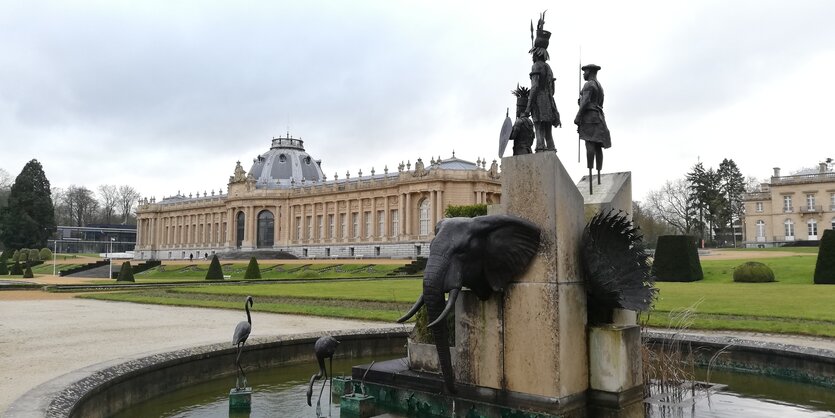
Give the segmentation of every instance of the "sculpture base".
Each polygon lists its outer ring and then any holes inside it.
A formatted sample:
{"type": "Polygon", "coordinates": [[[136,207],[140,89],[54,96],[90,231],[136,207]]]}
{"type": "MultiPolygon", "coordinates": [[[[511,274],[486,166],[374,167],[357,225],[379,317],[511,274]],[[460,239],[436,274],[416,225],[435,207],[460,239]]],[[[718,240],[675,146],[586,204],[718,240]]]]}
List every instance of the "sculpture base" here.
{"type": "Polygon", "coordinates": [[[349,395],[345,395],[340,398],[340,418],[368,418],[374,416],[376,412],[374,397],[357,393],[353,393],[349,395]]]}
{"type": "Polygon", "coordinates": [[[229,395],[229,408],[234,410],[247,409],[251,409],[251,397],[252,391],[251,387],[247,387],[243,388],[231,388],[229,395]]]}

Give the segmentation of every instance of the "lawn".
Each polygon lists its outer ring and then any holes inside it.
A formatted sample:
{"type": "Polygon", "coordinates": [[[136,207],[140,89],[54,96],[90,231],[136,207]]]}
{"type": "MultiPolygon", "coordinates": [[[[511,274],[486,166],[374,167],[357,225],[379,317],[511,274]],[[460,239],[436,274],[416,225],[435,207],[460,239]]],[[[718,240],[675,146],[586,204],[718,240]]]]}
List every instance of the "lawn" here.
{"type": "Polygon", "coordinates": [[[81,296],[85,298],[143,303],[151,303],[180,306],[195,306],[240,309],[246,295],[253,295],[257,311],[385,321],[394,321],[405,313],[421,292],[421,280],[406,279],[400,280],[346,281],[314,283],[291,283],[178,288],[174,289],[157,289],[137,291],[88,294],[81,296]]]}
{"type": "MultiPolygon", "coordinates": [[[[318,279],[384,277],[405,264],[260,264],[262,279],[318,279]]],[[[163,265],[135,275],[137,281],[151,280],[158,281],[176,281],[180,279],[201,280],[205,278],[209,264],[184,264],[163,265]]],[[[248,263],[223,263],[222,267],[224,274],[228,275],[237,280],[243,279],[248,263]]]]}
{"type": "MultiPolygon", "coordinates": [[[[705,279],[699,282],[685,283],[656,283],[660,293],[651,314],[643,316],[649,326],[670,327],[671,317],[691,307],[693,311],[688,317],[688,326],[693,329],[720,329],[816,335],[835,337],[835,286],[813,285],[812,278],[816,257],[806,251],[799,251],[794,256],[756,259],[772,268],[777,279],[775,283],[733,283],[733,269],[746,260],[702,260],[705,279]]],[[[421,292],[421,279],[381,279],[364,281],[321,281],[302,283],[249,284],[226,286],[196,286],[154,290],[90,295],[85,297],[146,303],[158,303],[189,306],[207,306],[239,309],[244,297],[252,294],[264,311],[391,321],[396,319],[414,302],[421,292]]]]}

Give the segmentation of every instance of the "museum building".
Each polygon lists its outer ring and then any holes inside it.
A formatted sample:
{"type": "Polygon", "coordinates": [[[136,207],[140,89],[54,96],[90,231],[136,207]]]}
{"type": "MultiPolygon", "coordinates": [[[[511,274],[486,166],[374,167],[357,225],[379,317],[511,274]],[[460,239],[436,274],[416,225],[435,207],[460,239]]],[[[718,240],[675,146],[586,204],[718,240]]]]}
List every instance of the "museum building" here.
{"type": "Polygon", "coordinates": [[[831,168],[831,161],[820,163],[818,168],[801,172],[793,175],[781,176],[781,168],[775,167],[770,182],[761,184],[758,190],[744,195],[745,225],[745,247],[765,247],[778,246],[798,241],[817,241],[822,237],[824,229],[835,229],[835,172],[831,168]]]}
{"type": "Polygon", "coordinates": [[[137,238],[134,254],[137,259],[181,259],[221,253],[279,250],[306,258],[336,258],[361,257],[410,258],[427,255],[435,224],[444,217],[444,210],[451,205],[500,204],[501,189],[498,166],[495,159],[488,170],[486,161],[469,162],[455,157],[431,159],[427,166],[419,157],[413,165],[400,163],[396,171],[384,168],[381,173],[374,170],[364,176],[361,169],[355,178],[348,173],[342,178],[327,179],[322,170],[320,160],[315,160],[305,151],[302,140],[288,136],[273,138],[270,149],[255,158],[249,172],[245,172],[239,161],[229,181],[226,194],[178,195],[161,199],[142,200],[137,209],[137,238]]]}

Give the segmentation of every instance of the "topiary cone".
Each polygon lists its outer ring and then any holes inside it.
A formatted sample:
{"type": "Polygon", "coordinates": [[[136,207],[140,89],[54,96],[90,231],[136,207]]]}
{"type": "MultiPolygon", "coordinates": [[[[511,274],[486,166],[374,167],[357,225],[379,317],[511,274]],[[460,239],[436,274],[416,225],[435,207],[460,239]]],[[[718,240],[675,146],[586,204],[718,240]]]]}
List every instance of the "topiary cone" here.
{"type": "Polygon", "coordinates": [[[260,279],[262,278],[259,266],[255,257],[253,256],[250,260],[244,276],[244,280],[260,279]]]}
{"type": "Polygon", "coordinates": [[[125,261],[122,265],[117,278],[117,281],[126,281],[135,282],[133,274],[131,265],[129,261],[125,261]]]}
{"type": "Polygon", "coordinates": [[[827,229],[824,232],[821,240],[813,279],[815,284],[835,284],[835,230],[827,229]]]}
{"type": "Polygon", "coordinates": [[[218,259],[217,255],[213,255],[210,265],[205,278],[207,280],[223,280],[224,278],[223,271],[218,259]]]}
{"type": "Polygon", "coordinates": [[[30,265],[29,267],[28,263],[24,273],[23,274],[23,278],[34,278],[34,275],[32,271],[30,265]]]}

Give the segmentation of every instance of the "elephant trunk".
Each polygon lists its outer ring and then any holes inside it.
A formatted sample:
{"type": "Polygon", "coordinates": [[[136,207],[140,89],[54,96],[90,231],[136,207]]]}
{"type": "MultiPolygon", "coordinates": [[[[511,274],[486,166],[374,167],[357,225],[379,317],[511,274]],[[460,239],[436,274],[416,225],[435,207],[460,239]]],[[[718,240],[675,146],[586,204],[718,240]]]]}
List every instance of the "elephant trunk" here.
{"type": "MultiPolygon", "coordinates": [[[[434,323],[431,327],[441,368],[441,370],[446,388],[451,393],[455,393],[454,382],[454,373],[452,367],[450,350],[448,342],[450,329],[448,329],[447,322],[442,318],[447,302],[444,297],[443,283],[442,279],[445,268],[446,267],[437,262],[428,264],[425,269],[424,296],[424,300],[427,310],[428,321],[434,323]]],[[[457,294],[458,289],[454,289],[454,293],[450,293],[450,301],[454,304],[454,294],[457,294]]]]}

